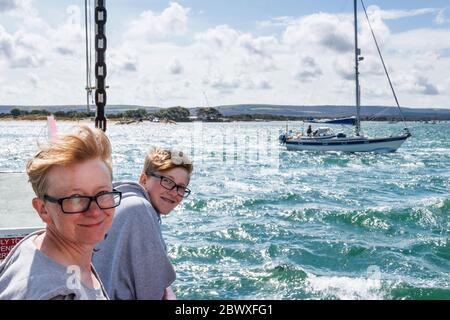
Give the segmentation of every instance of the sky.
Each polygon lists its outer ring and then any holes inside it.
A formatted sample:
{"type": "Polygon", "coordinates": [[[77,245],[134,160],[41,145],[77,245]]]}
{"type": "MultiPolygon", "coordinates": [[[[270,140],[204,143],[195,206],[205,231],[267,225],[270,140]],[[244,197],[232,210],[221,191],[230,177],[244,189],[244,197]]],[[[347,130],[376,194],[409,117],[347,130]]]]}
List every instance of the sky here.
{"type": "MultiPolygon", "coordinates": [[[[183,0],[177,1],[147,0],[106,0],[108,15],[106,31],[108,46],[106,53],[107,69],[107,103],[167,107],[175,106],[198,107],[237,104],[327,105],[353,105],[355,100],[354,69],[353,0],[183,0]]],[[[38,105],[85,104],[86,92],[84,0],[0,0],[0,105],[38,105]]],[[[434,0],[411,1],[389,0],[364,0],[368,15],[382,52],[401,106],[409,107],[450,108],[450,1],[434,0]]],[[[358,1],[358,39],[364,60],[360,63],[361,105],[377,105],[394,106],[395,102],[381,64],[360,2],[358,1]]]]}

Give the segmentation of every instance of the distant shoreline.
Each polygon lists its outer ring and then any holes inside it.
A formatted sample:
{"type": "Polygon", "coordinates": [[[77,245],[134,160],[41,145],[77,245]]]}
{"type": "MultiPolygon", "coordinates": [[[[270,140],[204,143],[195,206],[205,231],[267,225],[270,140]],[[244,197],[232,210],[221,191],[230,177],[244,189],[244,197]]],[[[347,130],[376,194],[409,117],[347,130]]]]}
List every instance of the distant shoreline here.
{"type": "MultiPolygon", "coordinates": [[[[166,124],[189,123],[199,122],[208,123],[222,123],[245,122],[285,122],[289,121],[296,122],[308,122],[308,119],[240,119],[214,120],[202,121],[198,120],[186,121],[178,121],[180,122],[173,121],[169,122],[165,121],[155,122],[145,119],[139,120],[127,119],[107,118],[108,123],[125,125],[145,122],[166,124]]],[[[26,117],[19,117],[15,118],[11,116],[12,117],[4,117],[0,118],[0,122],[25,121],[47,121],[47,117],[38,117],[34,118],[26,117]]],[[[61,122],[86,123],[93,123],[95,120],[92,118],[81,118],[77,119],[69,118],[63,118],[55,117],[56,120],[61,122]]],[[[412,120],[406,120],[406,122],[438,123],[445,122],[449,122],[450,120],[440,120],[418,119],[412,120]]],[[[395,121],[384,119],[362,119],[361,121],[365,122],[367,121],[378,122],[397,123],[402,122],[401,120],[395,121]]],[[[312,124],[317,125],[330,125],[327,123],[315,122],[311,122],[312,124]]]]}
{"type": "MultiPolygon", "coordinates": [[[[356,109],[352,106],[336,106],[332,105],[310,106],[303,106],[247,104],[223,106],[188,108],[179,106],[167,108],[129,106],[123,105],[109,105],[106,114],[107,119],[112,122],[116,121],[124,123],[129,123],[145,121],[182,122],[192,122],[196,121],[207,122],[223,122],[246,121],[256,122],[279,121],[300,121],[345,118],[354,116],[356,109]]],[[[56,119],[63,121],[87,121],[95,117],[94,109],[87,111],[83,106],[49,106],[43,109],[36,109],[39,107],[0,106],[0,119],[33,120],[46,120],[48,115],[53,114],[56,119]]],[[[368,106],[361,109],[361,121],[385,121],[389,122],[408,121],[450,121],[450,109],[440,109],[424,108],[420,109],[408,108],[401,108],[401,114],[396,107],[368,106]]]]}

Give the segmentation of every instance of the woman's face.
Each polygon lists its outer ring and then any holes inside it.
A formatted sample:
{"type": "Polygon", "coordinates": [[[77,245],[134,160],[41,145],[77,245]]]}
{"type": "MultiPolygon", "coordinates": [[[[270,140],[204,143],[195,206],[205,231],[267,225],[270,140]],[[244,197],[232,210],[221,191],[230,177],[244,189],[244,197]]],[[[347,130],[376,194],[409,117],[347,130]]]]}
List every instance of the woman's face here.
{"type": "MultiPolygon", "coordinates": [[[[89,208],[87,211],[81,213],[67,214],[62,211],[60,204],[51,202],[44,200],[40,200],[41,206],[35,207],[46,224],[67,240],[76,244],[83,245],[94,245],[104,239],[106,233],[111,225],[115,208],[109,209],[100,209],[95,201],[91,201],[89,208]],[[40,209],[44,210],[39,212],[40,209]]],[[[100,193],[112,191],[111,175],[109,170],[105,163],[99,159],[88,160],[81,163],[68,166],[55,166],[49,172],[47,177],[49,187],[47,193],[48,196],[55,198],[69,197],[74,195],[87,196],[94,196],[100,193]]]]}
{"type": "MultiPolygon", "coordinates": [[[[140,181],[141,185],[145,188],[149,195],[152,205],[158,213],[165,215],[169,213],[182,201],[183,197],[178,194],[176,187],[171,190],[169,190],[161,185],[161,178],[149,175],[148,177],[144,172],[141,176],[140,181]]],[[[171,180],[176,184],[180,186],[187,187],[189,180],[188,172],[183,167],[177,167],[172,169],[154,173],[158,175],[171,180]]]]}

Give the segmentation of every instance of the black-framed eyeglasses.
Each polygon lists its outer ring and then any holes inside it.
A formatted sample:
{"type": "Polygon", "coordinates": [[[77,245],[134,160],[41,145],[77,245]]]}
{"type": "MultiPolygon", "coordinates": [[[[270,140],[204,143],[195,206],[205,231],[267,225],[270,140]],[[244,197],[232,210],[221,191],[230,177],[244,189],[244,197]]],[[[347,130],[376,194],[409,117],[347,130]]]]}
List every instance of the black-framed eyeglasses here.
{"type": "Polygon", "coordinates": [[[111,209],[116,207],[120,204],[122,196],[122,192],[114,190],[110,192],[101,192],[94,196],[88,196],[74,195],[67,197],[60,198],[56,198],[46,195],[44,195],[43,199],[53,203],[58,203],[61,207],[62,212],[68,214],[82,213],[88,211],[92,201],[95,201],[100,209],[111,209]]]}
{"type": "Polygon", "coordinates": [[[150,173],[149,175],[157,178],[160,178],[160,185],[166,189],[169,190],[173,190],[175,187],[178,195],[185,198],[189,196],[191,192],[192,191],[188,188],[184,186],[176,184],[173,180],[165,176],[159,175],[154,173],[150,173]]]}

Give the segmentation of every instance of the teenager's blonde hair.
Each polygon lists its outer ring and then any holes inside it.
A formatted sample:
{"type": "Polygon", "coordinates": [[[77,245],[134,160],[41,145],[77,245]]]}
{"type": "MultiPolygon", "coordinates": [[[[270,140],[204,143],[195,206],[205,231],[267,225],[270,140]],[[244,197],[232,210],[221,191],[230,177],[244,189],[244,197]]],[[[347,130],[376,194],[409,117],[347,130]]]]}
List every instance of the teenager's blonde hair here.
{"type": "Polygon", "coordinates": [[[98,159],[102,160],[107,166],[111,174],[111,182],[112,180],[112,172],[111,145],[109,139],[101,129],[92,129],[85,125],[77,126],[77,132],[63,135],[58,135],[50,140],[46,145],[40,145],[39,150],[28,162],[26,168],[29,180],[36,195],[41,198],[45,195],[49,187],[48,182],[48,172],[55,166],[67,166],[80,163],[87,160],[98,159]]]}
{"type": "Polygon", "coordinates": [[[146,154],[143,172],[147,175],[157,171],[164,171],[179,167],[185,169],[190,177],[193,170],[193,166],[192,162],[186,154],[181,151],[176,150],[172,150],[155,147],[146,154]]]}

